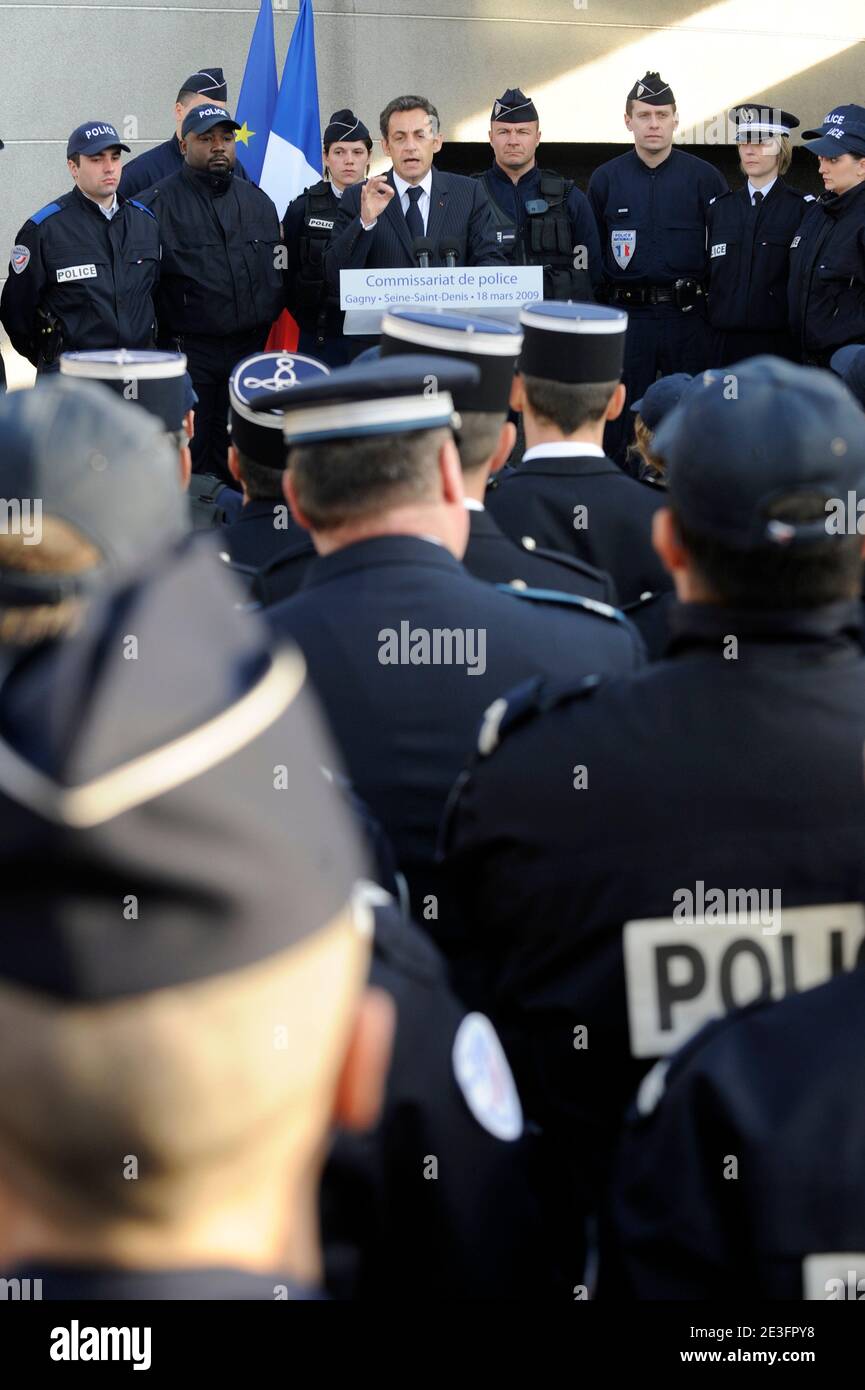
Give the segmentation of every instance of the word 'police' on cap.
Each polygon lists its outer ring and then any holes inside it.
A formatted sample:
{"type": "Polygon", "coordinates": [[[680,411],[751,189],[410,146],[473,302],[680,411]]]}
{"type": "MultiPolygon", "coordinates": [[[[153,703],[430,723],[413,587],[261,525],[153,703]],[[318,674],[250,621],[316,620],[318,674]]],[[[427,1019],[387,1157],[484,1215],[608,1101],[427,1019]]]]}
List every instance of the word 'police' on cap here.
{"type": "Polygon", "coordinates": [[[451,391],[480,381],[479,369],[471,363],[429,355],[411,355],[350,365],[333,372],[329,377],[274,394],[270,401],[258,402],[252,409],[266,409],[278,403],[284,407],[283,430],[285,442],[301,444],[341,438],[366,436],[449,427],[457,423],[451,391]]]}
{"type": "Polygon", "coordinates": [[[94,156],[109,148],[115,147],[125,152],[130,152],[130,147],[122,142],[116,128],[108,122],[91,121],[79,126],[71,133],[67,145],[67,158],[82,154],[94,156]]]}
{"type": "Polygon", "coordinates": [[[837,107],[825,115],[823,122],[818,128],[803,131],[803,139],[809,151],[816,156],[833,157],[846,152],[865,158],[865,107],[854,104],[845,104],[837,107]]]}
{"type": "Polygon", "coordinates": [[[389,310],[381,319],[381,358],[417,353],[468,360],[478,367],[481,376],[478,384],[453,389],[454,402],[458,411],[473,411],[499,414],[507,411],[515,363],[523,342],[523,333],[517,326],[465,313],[453,312],[441,313],[406,308],[389,310]]]}
{"type": "Polygon", "coordinates": [[[229,382],[230,419],[229,426],[232,442],[246,457],[259,464],[282,470],[287,459],[283,438],[283,409],[270,404],[277,394],[282,401],[285,393],[307,382],[317,380],[330,374],[330,369],[323,363],[307,355],[279,352],[265,352],[245,358],[235,367],[229,382]]]}
{"type": "Polygon", "coordinates": [[[765,355],[709,374],[709,381],[695,378],[679,403],[663,421],[654,438],[654,452],[666,461],[670,502],[683,523],[697,533],[711,536],[733,549],[750,550],[773,544],[797,544],[827,538],[825,520],[800,522],[777,515],[776,500],[796,493],[828,499],[845,498],[865,483],[865,437],[861,411],[843,384],[831,372],[798,365],[765,355]]]}
{"type": "Polygon", "coordinates": [[[517,369],[524,375],[571,384],[618,381],[622,371],[628,315],[624,311],[594,304],[543,301],[523,310],[519,317],[525,336],[517,369]]]}
{"type": "Polygon", "coordinates": [[[202,134],[218,125],[225,125],[235,130],[242,128],[224,107],[212,104],[208,105],[192,108],[187,114],[183,122],[181,134],[184,139],[191,133],[202,134]]]}

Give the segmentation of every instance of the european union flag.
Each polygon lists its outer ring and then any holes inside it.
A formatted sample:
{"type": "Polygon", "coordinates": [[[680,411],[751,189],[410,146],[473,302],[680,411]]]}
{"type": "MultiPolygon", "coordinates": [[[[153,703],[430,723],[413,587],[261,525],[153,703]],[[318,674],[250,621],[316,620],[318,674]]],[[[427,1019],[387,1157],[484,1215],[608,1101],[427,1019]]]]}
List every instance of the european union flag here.
{"type": "Polygon", "coordinates": [[[272,0],[260,0],[260,12],[254,28],[236,111],[236,118],[241,124],[241,129],[236,132],[238,154],[250,179],[259,183],[277,98],[278,85],[275,52],[272,0]]]}

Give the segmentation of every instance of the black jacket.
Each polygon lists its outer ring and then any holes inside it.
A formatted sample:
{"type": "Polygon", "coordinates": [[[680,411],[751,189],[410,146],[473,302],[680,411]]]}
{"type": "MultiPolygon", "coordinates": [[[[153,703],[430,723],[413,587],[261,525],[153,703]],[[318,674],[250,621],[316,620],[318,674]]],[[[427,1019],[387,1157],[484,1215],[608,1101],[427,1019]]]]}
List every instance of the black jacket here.
{"type": "Polygon", "coordinates": [[[512,584],[524,588],[548,589],[593,599],[615,605],[617,601],[615,586],[609,575],[572,556],[540,547],[532,536],[524,535],[516,542],[502,531],[488,509],[478,511],[471,508],[469,541],[463,560],[464,567],[476,577],[495,584],[512,584]]]}
{"type": "MultiPolygon", "coordinates": [[[[123,166],[119,191],[124,197],[131,197],[151,188],[158,182],[179,171],[184,162],[178,138],[175,134],[168,140],[136,156],[123,166]]],[[[235,176],[243,180],[249,179],[239,157],[235,166],[235,176]]]]}
{"type": "Polygon", "coordinates": [[[252,331],[274,322],[283,308],[283,284],[278,252],[282,245],[277,212],[270,198],[251,182],[232,178],[225,183],[183,164],[181,170],[147,192],[142,199],[157,215],[163,248],[162,273],[158,303],[161,342],[189,335],[223,337],[252,331]]]}
{"type": "Polygon", "coordinates": [[[76,187],[33,215],[18,232],[0,305],[0,316],[15,349],[37,366],[40,357],[54,359],[60,351],[153,347],[155,331],[154,299],[160,275],[160,234],[154,214],[138,202],[119,198],[118,210],[109,222],[96,203],[85,197],[76,187]],[[39,308],[56,317],[59,332],[49,349],[38,315],[39,308]]]}
{"type": "Polygon", "coordinates": [[[836,349],[847,344],[865,342],[865,184],[840,196],[829,194],[810,204],[790,246],[789,312],[791,328],[805,356],[825,366],[836,349]]]}
{"type": "Polygon", "coordinates": [[[576,453],[572,456],[542,456],[521,462],[517,468],[506,467],[492,479],[484,501],[498,523],[515,541],[528,532],[539,545],[567,553],[611,575],[621,603],[633,602],[645,592],[669,589],[672,583],[651,545],[651,533],[653,513],[666,502],[664,492],[627,476],[610,458],[576,453]]]}
{"type": "Polygon", "coordinates": [[[712,198],[707,215],[709,255],[709,322],[714,328],[726,331],[785,332],[788,328],[787,286],[789,271],[790,245],[813,197],[803,195],[778,178],[763,201],[756,207],[752,206],[747,186],[712,198]]]}

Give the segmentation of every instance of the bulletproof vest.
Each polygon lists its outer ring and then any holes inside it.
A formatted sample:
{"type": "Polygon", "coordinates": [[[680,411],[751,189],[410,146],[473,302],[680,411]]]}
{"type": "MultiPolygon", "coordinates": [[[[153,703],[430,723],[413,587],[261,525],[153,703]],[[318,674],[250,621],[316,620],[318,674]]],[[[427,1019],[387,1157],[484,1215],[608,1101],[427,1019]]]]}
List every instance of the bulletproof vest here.
{"type": "Polygon", "coordinates": [[[540,169],[539,197],[525,203],[526,221],[522,243],[518,239],[517,230],[513,221],[497,203],[493,191],[494,183],[487,170],[481,176],[490,202],[498,243],[513,264],[545,266],[545,295],[565,301],[583,286],[586,273],[574,271],[573,235],[566,204],[567,196],[575,184],[554,171],[540,169]]]}
{"type": "Polygon", "coordinates": [[[303,230],[299,239],[301,270],[296,283],[296,295],[299,307],[312,309],[324,304],[325,295],[324,255],[331,237],[336,215],[335,200],[331,185],[326,181],[322,180],[305,191],[303,230]]]}
{"type": "Polygon", "coordinates": [[[238,510],[233,504],[238,495],[221,480],[212,474],[192,474],[187,494],[189,503],[190,517],[193,530],[206,530],[227,524],[234,520],[238,510]]]}

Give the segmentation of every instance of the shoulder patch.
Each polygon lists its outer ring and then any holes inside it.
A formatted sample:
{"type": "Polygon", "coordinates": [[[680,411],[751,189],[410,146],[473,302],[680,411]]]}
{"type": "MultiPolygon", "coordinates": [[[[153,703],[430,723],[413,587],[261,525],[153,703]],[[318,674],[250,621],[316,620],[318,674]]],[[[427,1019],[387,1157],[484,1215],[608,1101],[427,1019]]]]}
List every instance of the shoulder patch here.
{"type": "Polygon", "coordinates": [[[155,215],[151,209],[134,198],[129,198],[127,201],[133,206],[137,208],[155,220],[156,220],[155,215]]]}
{"type": "Polygon", "coordinates": [[[551,589],[524,588],[516,589],[508,585],[496,585],[497,589],[519,599],[539,603],[546,603],[578,609],[618,623],[628,623],[625,615],[619,610],[601,601],[577,595],[567,594],[551,589]]]}
{"type": "Polygon", "coordinates": [[[455,1078],[470,1111],[479,1124],[497,1139],[512,1142],[523,1134],[523,1116],[518,1091],[500,1040],[490,1020],[482,1013],[469,1013],[461,1022],[455,1036],[452,1052],[452,1061],[455,1078]]]}
{"type": "Polygon", "coordinates": [[[478,733],[477,750],[481,757],[491,756],[506,734],[540,713],[544,713],[571,698],[579,698],[593,691],[601,684],[602,676],[593,674],[582,678],[576,682],[551,680],[543,676],[531,677],[495,700],[484,713],[478,733]]]}
{"type": "Polygon", "coordinates": [[[29,219],[34,225],[39,226],[49,217],[62,210],[60,204],[56,202],[52,202],[38,211],[29,219]]]}
{"type": "Polygon", "coordinates": [[[815,195],[809,195],[803,195],[803,201],[811,202],[816,200],[815,195]]]}

